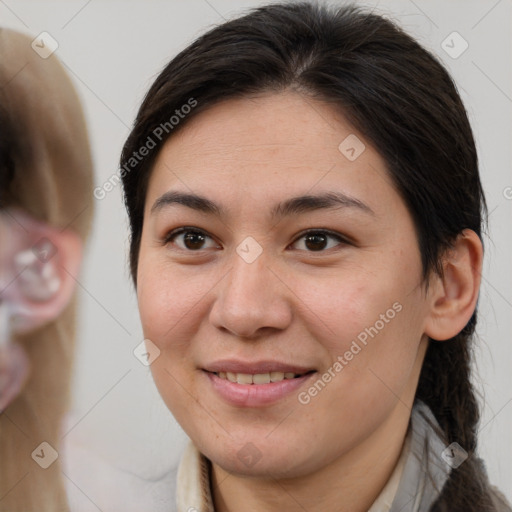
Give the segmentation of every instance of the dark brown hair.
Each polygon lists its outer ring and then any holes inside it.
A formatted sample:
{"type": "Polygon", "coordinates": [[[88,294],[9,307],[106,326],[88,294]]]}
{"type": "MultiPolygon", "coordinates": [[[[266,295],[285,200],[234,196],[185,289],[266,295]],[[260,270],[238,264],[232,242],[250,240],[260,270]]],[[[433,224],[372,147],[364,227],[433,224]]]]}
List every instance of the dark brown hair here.
{"type": "MultiPolygon", "coordinates": [[[[319,101],[328,102],[371,142],[387,163],[388,170],[415,223],[422,260],[425,284],[432,272],[440,273],[443,253],[464,229],[469,228],[481,236],[481,226],[487,212],[479,175],[476,149],[468,117],[451,77],[438,60],[395,24],[382,16],[366,12],[354,6],[331,7],[302,2],[265,5],[208,31],[177,55],[160,74],[146,95],[122,152],[121,161],[125,201],[131,225],[130,265],[135,287],[147,184],[156,155],[165,141],[195,116],[221,101],[263,92],[278,92],[292,89],[319,101]],[[150,154],[127,171],[126,164],[158,126],[165,122],[192,97],[198,105],[160,140],[150,154]]],[[[471,455],[465,463],[453,471],[432,511],[495,511],[485,470],[475,453],[477,444],[476,432],[479,410],[470,378],[471,342],[476,322],[476,311],[465,329],[452,339],[441,343],[431,342],[424,363],[416,396],[428,405],[438,421],[447,443],[457,441],[471,455]]]]}

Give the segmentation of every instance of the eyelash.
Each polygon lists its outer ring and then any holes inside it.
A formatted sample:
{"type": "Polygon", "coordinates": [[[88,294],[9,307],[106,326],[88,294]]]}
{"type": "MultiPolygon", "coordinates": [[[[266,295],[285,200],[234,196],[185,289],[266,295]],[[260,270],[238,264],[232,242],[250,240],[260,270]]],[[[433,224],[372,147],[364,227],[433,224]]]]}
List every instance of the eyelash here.
{"type": "MultiPolygon", "coordinates": [[[[325,229],[318,229],[313,229],[307,230],[299,234],[296,239],[292,243],[292,245],[309,234],[322,234],[337,240],[341,245],[348,245],[352,242],[338,233],[325,229]]],[[[213,240],[213,238],[204,231],[198,228],[185,226],[185,227],[178,228],[168,233],[163,240],[163,244],[167,245],[172,242],[175,238],[181,234],[189,233],[200,234],[205,236],[213,240]]],[[[180,247],[179,249],[190,253],[203,251],[203,249],[192,250],[180,247]]],[[[322,249],[318,251],[305,251],[311,253],[320,253],[329,251],[334,248],[322,249]]]]}

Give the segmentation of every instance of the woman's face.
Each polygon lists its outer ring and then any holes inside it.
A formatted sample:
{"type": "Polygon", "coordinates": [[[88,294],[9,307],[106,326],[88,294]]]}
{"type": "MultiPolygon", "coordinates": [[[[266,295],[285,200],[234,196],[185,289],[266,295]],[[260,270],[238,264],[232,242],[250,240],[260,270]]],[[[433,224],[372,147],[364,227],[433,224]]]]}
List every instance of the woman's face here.
{"type": "Polygon", "coordinates": [[[402,428],[408,419],[427,342],[425,323],[429,311],[421,279],[421,260],[412,219],[386,172],[385,163],[368,141],[327,105],[290,92],[227,101],[201,113],[165,144],[157,158],[148,186],[138,268],[138,300],[144,335],[159,349],[151,368],[158,390],[171,411],[201,452],[223,469],[241,474],[306,475],[342,457],[381,445],[402,428]]]}

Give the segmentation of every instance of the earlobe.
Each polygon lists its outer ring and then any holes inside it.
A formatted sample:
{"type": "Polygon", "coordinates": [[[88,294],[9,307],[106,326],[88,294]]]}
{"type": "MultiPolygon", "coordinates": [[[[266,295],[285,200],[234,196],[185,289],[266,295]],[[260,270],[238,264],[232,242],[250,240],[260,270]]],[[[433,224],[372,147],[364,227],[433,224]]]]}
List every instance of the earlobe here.
{"type": "Polygon", "coordinates": [[[463,329],[470,319],[476,307],[481,279],[483,252],[481,240],[473,230],[465,229],[457,238],[453,245],[446,253],[443,258],[443,276],[436,276],[428,293],[430,310],[426,322],[425,332],[431,339],[441,341],[450,339],[457,335],[463,329]]]}

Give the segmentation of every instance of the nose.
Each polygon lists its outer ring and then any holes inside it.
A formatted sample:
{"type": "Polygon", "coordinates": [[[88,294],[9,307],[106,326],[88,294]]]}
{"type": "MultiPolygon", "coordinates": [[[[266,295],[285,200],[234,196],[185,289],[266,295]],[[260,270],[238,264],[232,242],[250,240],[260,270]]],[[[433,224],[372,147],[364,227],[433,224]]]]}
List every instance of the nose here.
{"type": "Polygon", "coordinates": [[[210,321],[216,327],[240,337],[253,339],[265,335],[272,331],[284,330],[290,324],[292,317],[291,304],[291,292],[279,277],[277,272],[272,269],[269,261],[264,252],[254,261],[250,262],[246,261],[234,250],[229,272],[216,288],[217,293],[214,304],[210,312],[210,321]]]}

